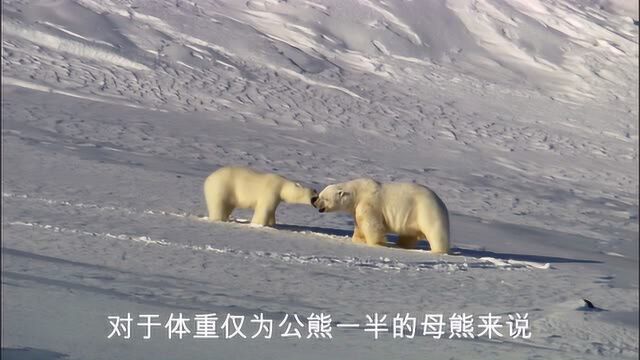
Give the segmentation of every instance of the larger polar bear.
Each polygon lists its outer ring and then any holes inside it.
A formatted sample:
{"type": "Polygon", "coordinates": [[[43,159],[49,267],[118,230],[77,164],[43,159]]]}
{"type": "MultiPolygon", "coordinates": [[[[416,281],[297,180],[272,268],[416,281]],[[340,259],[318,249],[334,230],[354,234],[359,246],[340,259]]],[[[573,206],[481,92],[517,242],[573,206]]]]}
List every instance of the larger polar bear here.
{"type": "Polygon", "coordinates": [[[449,236],[449,220],[448,211],[443,201],[432,191],[426,187],[410,183],[388,183],[382,184],[367,177],[346,182],[327,186],[319,195],[313,204],[320,212],[339,211],[344,211],[352,214],[355,219],[355,227],[353,235],[353,241],[370,245],[386,245],[385,233],[395,233],[399,235],[398,246],[404,248],[415,248],[419,238],[426,239],[429,243],[433,253],[448,253],[450,249],[449,236]]]}
{"type": "Polygon", "coordinates": [[[217,170],[207,177],[204,183],[204,193],[210,221],[228,221],[230,215],[235,208],[254,209],[254,214],[250,223],[263,226],[274,226],[276,222],[275,215],[277,206],[283,201],[287,203],[312,205],[312,198],[317,197],[317,192],[276,174],[259,172],[245,167],[224,167],[217,170]]]}

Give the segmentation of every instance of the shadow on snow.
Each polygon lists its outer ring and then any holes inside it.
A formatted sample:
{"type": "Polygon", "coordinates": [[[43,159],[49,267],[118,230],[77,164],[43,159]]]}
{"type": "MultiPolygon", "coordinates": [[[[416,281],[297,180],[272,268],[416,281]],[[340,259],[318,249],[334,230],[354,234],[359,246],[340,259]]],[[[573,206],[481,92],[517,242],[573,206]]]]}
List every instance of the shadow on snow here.
{"type": "MultiPolygon", "coordinates": [[[[525,261],[543,263],[602,263],[602,261],[587,259],[578,259],[553,256],[524,254],[520,253],[504,253],[487,250],[460,248],[454,246],[451,250],[451,254],[457,256],[465,256],[477,258],[488,257],[504,260],[508,260],[525,261]]],[[[338,229],[321,227],[281,224],[279,224],[274,227],[280,230],[300,232],[310,232],[334,236],[347,237],[351,237],[353,230],[338,229]]],[[[387,234],[387,247],[396,247],[398,236],[393,234],[387,234]]],[[[424,240],[420,240],[417,245],[417,249],[426,251],[430,249],[428,242],[424,240]]]]}

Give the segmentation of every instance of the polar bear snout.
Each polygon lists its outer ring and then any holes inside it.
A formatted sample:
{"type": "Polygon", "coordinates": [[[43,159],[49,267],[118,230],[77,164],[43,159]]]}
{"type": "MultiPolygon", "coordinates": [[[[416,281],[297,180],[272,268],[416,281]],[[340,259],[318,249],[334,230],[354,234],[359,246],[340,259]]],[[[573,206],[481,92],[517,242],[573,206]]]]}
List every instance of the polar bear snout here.
{"type": "Polygon", "coordinates": [[[319,212],[322,213],[326,211],[326,208],[323,200],[318,196],[314,196],[311,200],[313,206],[318,209],[319,212]]]}

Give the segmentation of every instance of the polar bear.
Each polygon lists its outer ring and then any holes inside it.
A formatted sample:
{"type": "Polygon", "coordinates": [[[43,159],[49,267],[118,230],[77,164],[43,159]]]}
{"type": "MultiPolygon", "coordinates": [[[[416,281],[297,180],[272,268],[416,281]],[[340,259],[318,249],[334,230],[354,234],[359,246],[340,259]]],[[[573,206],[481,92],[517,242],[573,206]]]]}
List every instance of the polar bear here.
{"type": "Polygon", "coordinates": [[[350,213],[355,217],[355,226],[352,241],[372,245],[386,245],[385,233],[395,233],[399,235],[398,246],[404,248],[415,248],[419,238],[427,239],[433,253],[448,253],[450,249],[449,238],[449,220],[448,211],[443,201],[432,191],[426,187],[410,183],[388,183],[382,184],[367,177],[346,182],[327,186],[312,203],[320,212],[343,211],[350,213]]]}
{"type": "Polygon", "coordinates": [[[275,216],[276,208],[282,200],[287,203],[312,205],[312,198],[317,197],[317,192],[276,174],[259,172],[248,168],[240,167],[224,167],[217,170],[207,177],[204,183],[204,193],[210,221],[228,221],[230,215],[235,208],[253,209],[254,213],[251,221],[253,225],[274,226],[276,221],[275,216]]]}

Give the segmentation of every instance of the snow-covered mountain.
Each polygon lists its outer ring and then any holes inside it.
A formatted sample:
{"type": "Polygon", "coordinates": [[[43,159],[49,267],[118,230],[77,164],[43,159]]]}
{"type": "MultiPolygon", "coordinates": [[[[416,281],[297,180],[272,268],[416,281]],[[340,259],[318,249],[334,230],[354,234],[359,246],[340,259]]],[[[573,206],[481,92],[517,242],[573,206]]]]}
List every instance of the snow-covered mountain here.
{"type": "Polygon", "coordinates": [[[199,1],[2,0],[2,355],[54,359],[67,354],[71,358],[311,358],[638,358],[638,6],[636,1],[520,0],[199,1]],[[354,220],[342,214],[320,214],[310,206],[280,205],[277,229],[255,229],[242,223],[212,224],[200,219],[205,213],[202,184],[209,172],[231,163],[286,175],[320,190],[328,184],[367,175],[381,181],[409,181],[427,185],[441,196],[452,214],[453,255],[436,256],[428,252],[359,246],[349,242],[354,220]],[[281,321],[285,314],[331,313],[333,339],[210,340],[168,339],[162,326],[152,340],[111,338],[108,316],[156,313],[163,319],[180,312],[189,315],[212,313],[252,316],[261,312],[281,321]],[[496,314],[528,313],[532,338],[436,339],[418,332],[414,339],[394,339],[391,332],[376,340],[366,331],[336,327],[338,323],[364,322],[373,312],[388,314],[388,323],[397,313],[496,314]],[[597,310],[584,307],[583,297],[593,301],[597,310]]]}

